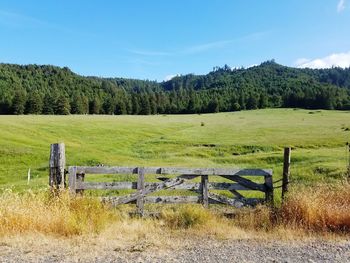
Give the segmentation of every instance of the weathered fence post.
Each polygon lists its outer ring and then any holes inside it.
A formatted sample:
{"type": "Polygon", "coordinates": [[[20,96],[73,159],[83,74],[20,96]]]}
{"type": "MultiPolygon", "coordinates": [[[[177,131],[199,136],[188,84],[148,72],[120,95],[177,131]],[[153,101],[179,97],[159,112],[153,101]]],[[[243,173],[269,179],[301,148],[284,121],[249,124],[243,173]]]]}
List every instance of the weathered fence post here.
{"type": "Polygon", "coordinates": [[[74,165],[74,167],[69,167],[69,172],[68,170],[69,176],[69,191],[71,195],[75,196],[76,194],[76,189],[77,173],[77,169],[74,165]]]}
{"type": "Polygon", "coordinates": [[[208,191],[208,175],[202,175],[201,178],[201,193],[202,203],[205,208],[208,208],[209,204],[208,191]]]}
{"type": "Polygon", "coordinates": [[[51,144],[50,148],[49,173],[49,184],[51,188],[51,190],[56,191],[57,191],[64,188],[65,186],[65,166],[66,162],[65,155],[65,144],[63,143],[58,143],[54,144],[51,144]]]}
{"type": "Polygon", "coordinates": [[[144,200],[143,191],[145,186],[145,182],[144,178],[145,174],[145,170],[142,166],[141,169],[139,166],[138,171],[138,175],[137,188],[139,195],[137,198],[136,204],[137,206],[137,214],[143,216],[144,210],[144,200]]]}
{"type": "Polygon", "coordinates": [[[348,141],[346,144],[348,154],[348,158],[347,173],[347,177],[349,183],[350,181],[350,144],[348,141]]]}
{"type": "MultiPolygon", "coordinates": [[[[80,185],[84,182],[85,178],[85,174],[83,173],[80,173],[76,174],[76,185],[80,185]]],[[[82,195],[84,194],[84,190],[82,189],[78,190],[76,190],[76,193],[82,195]]]]}
{"type": "Polygon", "coordinates": [[[288,148],[284,148],[284,159],[283,170],[282,189],[282,201],[284,200],[285,196],[288,191],[289,180],[290,174],[291,153],[291,149],[289,146],[288,148]]]}
{"type": "Polygon", "coordinates": [[[272,174],[269,174],[264,176],[265,185],[266,189],[265,194],[265,200],[269,205],[273,207],[274,205],[274,192],[273,185],[272,174]]]}

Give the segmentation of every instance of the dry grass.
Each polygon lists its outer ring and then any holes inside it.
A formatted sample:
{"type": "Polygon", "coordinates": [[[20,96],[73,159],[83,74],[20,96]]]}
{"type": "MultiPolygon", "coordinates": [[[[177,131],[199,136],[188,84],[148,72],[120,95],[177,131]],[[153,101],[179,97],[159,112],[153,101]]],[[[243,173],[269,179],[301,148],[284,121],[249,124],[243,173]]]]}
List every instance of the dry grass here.
{"type": "Polygon", "coordinates": [[[321,185],[312,187],[305,187],[290,194],[287,200],[281,209],[280,213],[281,223],[291,226],[304,228],[309,230],[318,231],[322,231],[345,232],[350,231],[350,184],[344,183],[345,184],[333,185],[321,185]]]}
{"type": "Polygon", "coordinates": [[[24,233],[28,234],[33,233],[50,236],[73,237],[94,235],[98,239],[112,239],[120,245],[133,247],[141,242],[141,247],[150,245],[158,247],[167,244],[174,243],[175,239],[211,237],[215,239],[248,238],[252,237],[265,238],[269,236],[286,239],[300,238],[320,235],[341,235],[350,231],[350,207],[349,184],[335,186],[323,186],[299,189],[290,194],[283,206],[273,211],[265,206],[259,206],[255,209],[238,210],[233,220],[226,218],[214,211],[205,209],[198,205],[189,205],[168,207],[163,209],[158,219],[150,218],[146,219],[130,218],[123,209],[110,209],[95,199],[86,197],[82,198],[71,199],[68,194],[62,194],[60,198],[53,198],[44,192],[34,194],[30,192],[19,194],[8,191],[0,195],[0,237],[9,237],[24,233]],[[143,244],[146,239],[148,245],[143,244]]]}
{"type": "Polygon", "coordinates": [[[78,235],[92,232],[97,233],[103,229],[109,221],[117,219],[116,214],[113,213],[96,200],[91,198],[78,198],[74,199],[69,197],[68,193],[62,193],[60,197],[52,197],[46,192],[42,192],[34,194],[30,191],[23,194],[14,193],[10,191],[7,191],[0,196],[0,235],[17,234],[27,232],[37,232],[62,236],[67,236],[78,235]]]}

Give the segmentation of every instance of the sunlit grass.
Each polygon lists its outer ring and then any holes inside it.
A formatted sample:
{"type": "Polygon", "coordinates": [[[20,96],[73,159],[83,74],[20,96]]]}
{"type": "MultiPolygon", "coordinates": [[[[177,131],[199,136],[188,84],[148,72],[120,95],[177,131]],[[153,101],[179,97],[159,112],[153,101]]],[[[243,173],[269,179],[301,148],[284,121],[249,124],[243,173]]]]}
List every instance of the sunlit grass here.
{"type": "Polygon", "coordinates": [[[17,189],[39,188],[47,185],[49,145],[56,142],[66,142],[67,165],[94,165],[98,164],[113,165],[220,167],[273,168],[275,180],[280,178],[282,169],[283,147],[292,145],[292,176],[294,181],[308,184],[321,181],[334,182],[341,178],[346,169],[347,157],[345,142],[350,140],[350,133],[341,128],[350,125],[350,113],[335,111],[316,111],[310,115],[308,110],[276,109],[215,114],[154,116],[0,116],[0,187],[4,189],[13,186],[17,189]],[[32,179],[28,187],[26,181],[29,167],[31,171],[32,179]]]}

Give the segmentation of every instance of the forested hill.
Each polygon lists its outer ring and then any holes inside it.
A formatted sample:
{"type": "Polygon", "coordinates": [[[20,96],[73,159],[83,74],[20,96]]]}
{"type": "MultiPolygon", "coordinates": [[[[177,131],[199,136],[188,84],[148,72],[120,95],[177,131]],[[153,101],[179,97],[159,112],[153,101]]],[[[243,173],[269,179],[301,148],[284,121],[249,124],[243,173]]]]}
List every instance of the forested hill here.
{"type": "Polygon", "coordinates": [[[76,74],[66,67],[62,68],[51,66],[0,64],[0,114],[84,114],[88,113],[97,114],[147,114],[196,113],[231,111],[272,107],[295,107],[315,109],[331,109],[350,110],[350,68],[345,69],[337,68],[316,70],[312,69],[300,69],[283,66],[272,61],[268,61],[257,66],[245,69],[232,69],[228,66],[216,67],[206,75],[190,75],[178,76],[166,82],[162,82],[117,78],[84,77],[76,74]]]}

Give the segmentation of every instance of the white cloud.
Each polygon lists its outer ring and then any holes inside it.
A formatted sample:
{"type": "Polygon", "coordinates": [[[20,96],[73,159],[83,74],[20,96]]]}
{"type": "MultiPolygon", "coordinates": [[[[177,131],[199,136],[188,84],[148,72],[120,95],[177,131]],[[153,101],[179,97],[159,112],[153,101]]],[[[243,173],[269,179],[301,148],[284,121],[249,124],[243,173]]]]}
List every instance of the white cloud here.
{"type": "Polygon", "coordinates": [[[137,55],[148,56],[170,56],[173,54],[169,52],[157,51],[140,50],[132,50],[128,49],[127,51],[128,51],[132,53],[137,55]]]}
{"type": "Polygon", "coordinates": [[[15,27],[22,26],[27,26],[25,27],[32,26],[45,26],[49,24],[44,21],[40,20],[36,18],[21,14],[4,10],[0,10],[0,22],[1,24],[5,24],[11,26],[17,26],[15,27]]]}
{"type": "Polygon", "coordinates": [[[300,68],[330,68],[334,66],[337,67],[341,67],[343,68],[350,67],[350,50],[349,52],[332,54],[328,56],[321,58],[311,59],[301,58],[297,60],[296,59],[295,65],[300,68]]]}
{"type": "Polygon", "coordinates": [[[338,13],[342,12],[345,8],[345,0],[341,0],[338,2],[337,9],[338,13]]]}
{"type": "Polygon", "coordinates": [[[166,76],[165,75],[164,81],[168,81],[177,76],[179,75],[177,74],[171,74],[166,76]]]}
{"type": "Polygon", "coordinates": [[[231,39],[214,41],[213,42],[199,43],[200,44],[185,47],[168,51],[156,50],[127,49],[128,53],[129,52],[136,55],[147,56],[169,56],[188,55],[206,52],[212,50],[216,50],[225,48],[241,41],[255,41],[260,39],[267,35],[271,31],[261,31],[263,32],[258,32],[246,35],[231,39]]]}
{"type": "Polygon", "coordinates": [[[225,47],[236,43],[242,41],[251,41],[258,40],[263,37],[270,32],[264,31],[262,32],[258,32],[239,37],[233,39],[217,41],[205,43],[200,44],[188,47],[180,51],[180,53],[187,54],[192,54],[199,53],[214,49],[220,49],[225,48],[225,47]]]}

